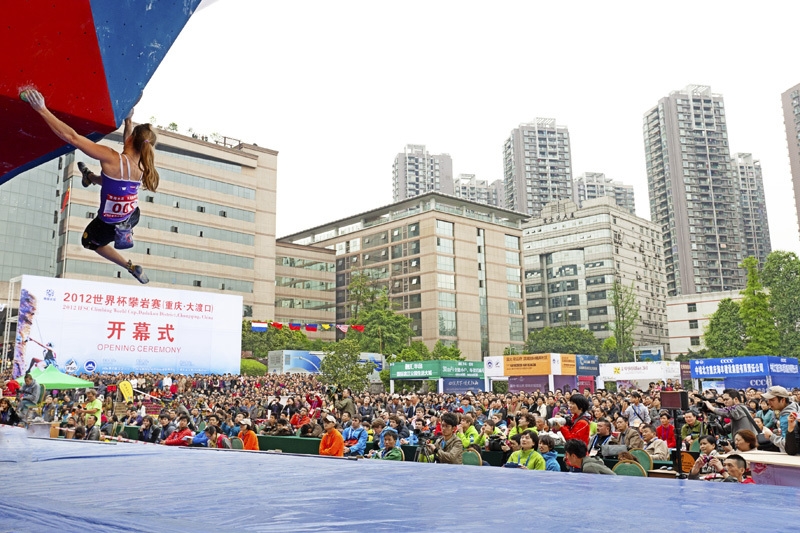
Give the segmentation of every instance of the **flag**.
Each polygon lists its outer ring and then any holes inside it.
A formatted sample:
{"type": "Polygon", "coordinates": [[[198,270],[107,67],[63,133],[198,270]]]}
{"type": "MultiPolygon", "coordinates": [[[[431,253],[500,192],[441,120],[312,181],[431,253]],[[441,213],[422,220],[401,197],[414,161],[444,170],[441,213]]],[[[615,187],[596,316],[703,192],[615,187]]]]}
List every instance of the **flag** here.
{"type": "Polygon", "coordinates": [[[289,326],[290,330],[295,331],[299,331],[301,328],[301,324],[297,323],[289,323],[289,326]]]}
{"type": "Polygon", "coordinates": [[[62,201],[61,210],[62,214],[69,202],[70,197],[71,187],[66,190],[66,191],[63,196],[62,201]]]}
{"type": "Polygon", "coordinates": [[[342,332],[346,334],[350,326],[346,325],[341,325],[337,324],[336,327],[338,329],[342,332]]]}
{"type": "Polygon", "coordinates": [[[351,328],[356,331],[359,332],[363,332],[365,328],[365,326],[363,325],[351,325],[351,328]]]}
{"type": "Polygon", "coordinates": [[[313,332],[317,331],[318,327],[318,325],[316,324],[306,324],[305,327],[306,331],[313,331],[313,332]]]}
{"type": "Polygon", "coordinates": [[[277,329],[282,329],[283,325],[282,323],[276,322],[271,322],[270,324],[277,329]]]}
{"type": "Polygon", "coordinates": [[[320,325],[324,331],[327,331],[331,329],[333,325],[324,323],[320,325]]]}
{"type": "Polygon", "coordinates": [[[268,326],[269,324],[265,322],[252,322],[251,325],[251,331],[258,332],[262,332],[267,331],[268,326]]]}

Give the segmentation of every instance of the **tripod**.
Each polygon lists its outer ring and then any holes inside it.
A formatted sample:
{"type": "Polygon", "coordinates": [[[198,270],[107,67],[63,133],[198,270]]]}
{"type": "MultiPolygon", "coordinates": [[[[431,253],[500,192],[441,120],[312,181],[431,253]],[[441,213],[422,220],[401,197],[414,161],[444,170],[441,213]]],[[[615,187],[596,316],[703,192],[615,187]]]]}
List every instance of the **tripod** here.
{"type": "Polygon", "coordinates": [[[424,440],[420,440],[416,448],[413,460],[414,462],[435,463],[435,458],[434,454],[428,451],[427,447],[428,439],[424,440]]]}

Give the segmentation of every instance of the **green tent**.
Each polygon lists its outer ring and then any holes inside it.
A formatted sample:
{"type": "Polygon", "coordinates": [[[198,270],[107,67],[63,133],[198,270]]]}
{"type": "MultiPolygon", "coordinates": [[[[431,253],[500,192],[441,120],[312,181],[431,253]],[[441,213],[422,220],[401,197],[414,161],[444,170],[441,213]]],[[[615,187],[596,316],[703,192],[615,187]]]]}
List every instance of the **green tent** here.
{"type": "MultiPolygon", "coordinates": [[[[63,373],[57,369],[54,365],[50,365],[44,371],[37,368],[32,369],[31,375],[36,382],[45,386],[47,390],[60,389],[92,388],[95,386],[93,382],[85,380],[63,373]]],[[[21,385],[24,381],[24,376],[16,379],[21,385]]]]}

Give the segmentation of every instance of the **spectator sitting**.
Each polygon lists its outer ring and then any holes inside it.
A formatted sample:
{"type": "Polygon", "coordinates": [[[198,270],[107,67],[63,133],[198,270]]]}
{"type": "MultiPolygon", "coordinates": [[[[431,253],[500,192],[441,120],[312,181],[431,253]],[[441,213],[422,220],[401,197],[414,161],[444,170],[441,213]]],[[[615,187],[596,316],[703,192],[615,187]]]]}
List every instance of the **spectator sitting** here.
{"type": "Polygon", "coordinates": [[[302,407],[299,411],[293,415],[290,421],[291,425],[297,430],[298,429],[305,424],[311,423],[311,419],[308,415],[308,411],[306,407],[302,407]]]}
{"type": "Polygon", "coordinates": [[[374,459],[386,460],[403,461],[403,453],[400,448],[396,447],[397,437],[397,431],[390,429],[383,435],[384,439],[385,447],[379,450],[372,450],[370,453],[370,457],[374,459]]]}
{"type": "Polygon", "coordinates": [[[529,430],[520,435],[520,450],[513,452],[504,466],[509,467],[522,468],[526,468],[530,470],[546,470],[546,461],[536,449],[539,440],[538,435],[529,430]]]}
{"type": "Polygon", "coordinates": [[[360,415],[356,414],[352,419],[350,426],[345,429],[343,433],[344,446],[344,456],[363,456],[365,452],[367,437],[367,431],[361,426],[362,420],[360,415]]]}
{"type": "Polygon", "coordinates": [[[635,448],[643,448],[644,444],[640,435],[636,430],[628,426],[627,420],[624,416],[620,416],[615,423],[620,436],[617,439],[620,444],[624,444],[628,450],[635,448]]]}
{"type": "Polygon", "coordinates": [[[86,417],[85,436],[85,440],[100,441],[100,430],[97,424],[97,418],[93,415],[89,415],[86,417]]]}
{"type": "Polygon", "coordinates": [[[676,448],[675,428],[671,423],[669,414],[666,412],[662,412],[659,417],[661,423],[656,429],[656,434],[658,438],[666,442],[669,449],[673,449],[676,448]]]}
{"type": "Polygon", "coordinates": [[[384,446],[383,437],[383,433],[385,430],[385,424],[382,418],[377,418],[372,422],[371,427],[373,431],[373,442],[376,442],[377,448],[382,449],[384,446]]]}
{"type": "Polygon", "coordinates": [[[461,414],[459,425],[456,434],[461,441],[464,448],[468,448],[470,444],[476,443],[480,435],[473,425],[472,415],[470,413],[461,414]]]}
{"type": "Polygon", "coordinates": [[[277,426],[277,420],[276,416],[273,412],[269,412],[267,420],[259,428],[259,434],[265,435],[271,433],[277,426]]]}
{"type": "Polygon", "coordinates": [[[252,429],[253,423],[249,418],[245,418],[240,421],[240,430],[238,437],[243,441],[243,450],[259,450],[258,440],[256,434],[252,429]]]}
{"type": "Polygon", "coordinates": [[[565,445],[565,461],[574,471],[586,473],[612,475],[616,474],[604,464],[601,458],[593,457],[587,457],[587,445],[582,440],[574,439],[569,439],[565,445]]]}
{"type": "Polygon", "coordinates": [[[322,455],[342,457],[344,453],[344,443],[342,435],[336,428],[336,418],[332,415],[326,415],[323,421],[325,432],[320,443],[319,454],[322,455]]]}
{"type": "Polygon", "coordinates": [[[20,418],[17,414],[14,408],[11,404],[11,401],[7,398],[0,398],[0,425],[12,425],[17,426],[20,422],[20,418]]]}
{"type": "Polygon", "coordinates": [[[660,439],[656,435],[655,428],[650,424],[641,424],[640,429],[645,451],[652,456],[653,460],[666,461],[669,457],[669,451],[666,442],[660,439]]]}
{"type": "Polygon", "coordinates": [[[517,434],[521,434],[529,430],[535,433],[539,433],[536,427],[536,416],[530,413],[526,413],[518,416],[518,421],[515,426],[510,429],[508,436],[512,437],[517,434]]]}
{"type": "Polygon", "coordinates": [[[552,471],[561,472],[561,467],[557,460],[557,453],[555,449],[555,441],[550,435],[543,435],[539,437],[539,445],[538,450],[544,459],[545,461],[545,470],[552,471]]]}
{"type": "Polygon", "coordinates": [[[299,437],[314,438],[319,438],[322,433],[322,427],[315,422],[311,423],[305,424],[300,428],[299,433],[299,437]]]}
{"type": "Polygon", "coordinates": [[[701,454],[695,462],[689,474],[689,479],[695,479],[702,478],[709,480],[716,478],[718,473],[720,473],[723,469],[722,463],[718,460],[718,453],[716,449],[716,438],[711,435],[705,435],[700,437],[699,442],[701,454]]]}
{"type": "Polygon", "coordinates": [[[747,464],[745,459],[739,454],[730,454],[725,459],[723,465],[725,469],[723,473],[723,482],[733,482],[747,484],[753,484],[755,483],[753,479],[749,477],[745,478],[745,473],[747,469],[747,464]]]}
{"type": "Polygon", "coordinates": [[[144,442],[154,443],[158,440],[159,434],[158,428],[153,427],[153,421],[152,417],[148,415],[143,418],[142,423],[139,429],[139,435],[138,440],[144,442]]]}
{"type": "Polygon", "coordinates": [[[170,420],[168,414],[161,414],[159,417],[160,426],[159,431],[158,442],[162,443],[166,441],[175,430],[175,426],[170,420]]]}
{"type": "Polygon", "coordinates": [[[188,428],[189,421],[189,417],[185,415],[181,415],[178,419],[178,426],[162,444],[169,446],[188,446],[192,439],[192,431],[188,428]]]}
{"type": "Polygon", "coordinates": [[[758,446],[756,434],[750,430],[744,429],[735,433],[733,440],[733,447],[729,442],[727,446],[723,446],[723,452],[728,453],[733,452],[735,446],[735,451],[744,452],[755,450],[758,446]]]}

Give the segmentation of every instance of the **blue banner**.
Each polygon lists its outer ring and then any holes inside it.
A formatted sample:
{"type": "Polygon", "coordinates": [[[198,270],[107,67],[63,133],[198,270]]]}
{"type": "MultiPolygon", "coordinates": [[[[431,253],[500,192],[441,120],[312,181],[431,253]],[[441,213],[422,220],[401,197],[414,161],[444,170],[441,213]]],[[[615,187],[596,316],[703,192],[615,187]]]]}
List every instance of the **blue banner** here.
{"type": "Polygon", "coordinates": [[[476,392],[479,391],[484,391],[484,379],[464,378],[443,378],[443,393],[464,393],[468,391],[476,392]]]}
{"type": "Polygon", "coordinates": [[[769,366],[769,373],[773,375],[780,374],[791,374],[798,375],[798,358],[787,358],[772,356],[768,356],[769,366]]]}
{"type": "Polygon", "coordinates": [[[718,359],[703,359],[691,360],[691,378],[722,378],[730,376],[764,376],[769,372],[768,360],[767,356],[750,356],[748,357],[742,357],[718,359]]]}
{"type": "Polygon", "coordinates": [[[768,387],[767,384],[767,376],[747,376],[745,377],[731,377],[725,378],[724,382],[725,388],[732,388],[742,390],[752,388],[762,392],[765,392],[768,387]]]}
{"type": "Polygon", "coordinates": [[[576,355],[576,367],[577,375],[582,376],[599,376],[599,358],[595,355],[576,355]]]}

